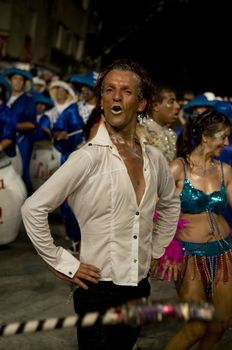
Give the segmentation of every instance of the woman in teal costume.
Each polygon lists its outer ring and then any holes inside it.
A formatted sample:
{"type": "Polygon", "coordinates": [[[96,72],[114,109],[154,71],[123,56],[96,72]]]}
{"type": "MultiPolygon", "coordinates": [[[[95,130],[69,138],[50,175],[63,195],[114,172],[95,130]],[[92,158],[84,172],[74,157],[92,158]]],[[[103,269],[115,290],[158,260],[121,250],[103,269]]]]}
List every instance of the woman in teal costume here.
{"type": "Polygon", "coordinates": [[[207,111],[195,117],[190,117],[177,141],[177,158],[170,164],[181,200],[181,218],[185,223],[183,228],[177,232],[175,239],[182,249],[182,260],[175,259],[173,250],[171,250],[172,258],[168,254],[168,247],[166,250],[166,254],[162,257],[160,267],[163,277],[167,275],[169,280],[173,277],[176,281],[177,291],[181,301],[189,301],[202,302],[209,301],[214,304],[216,311],[216,319],[208,323],[197,321],[186,322],[181,329],[166,345],[165,350],[181,350],[190,349],[198,343],[197,349],[211,350],[218,348],[221,339],[227,327],[232,314],[232,242],[229,225],[223,214],[228,202],[232,206],[232,170],[230,166],[216,159],[228,142],[228,138],[231,132],[231,124],[229,119],[221,113],[216,111],[207,111]]]}

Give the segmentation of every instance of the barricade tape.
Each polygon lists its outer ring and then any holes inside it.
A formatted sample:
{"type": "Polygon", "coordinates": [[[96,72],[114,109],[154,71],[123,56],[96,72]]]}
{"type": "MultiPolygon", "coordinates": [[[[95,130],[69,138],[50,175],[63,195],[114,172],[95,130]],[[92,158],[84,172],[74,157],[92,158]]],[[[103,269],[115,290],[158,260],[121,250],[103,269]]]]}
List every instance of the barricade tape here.
{"type": "Polygon", "coordinates": [[[133,301],[116,308],[109,309],[102,315],[97,312],[92,312],[86,313],[82,318],[78,315],[73,315],[62,318],[49,318],[42,320],[30,320],[26,322],[15,322],[0,326],[0,336],[6,336],[25,333],[35,333],[33,332],[52,330],[76,326],[78,324],[83,327],[93,326],[97,322],[107,325],[128,324],[132,326],[139,325],[144,325],[150,323],[165,322],[173,319],[183,321],[193,320],[210,321],[215,318],[215,309],[211,303],[191,303],[187,302],[183,303],[160,303],[143,300],[139,301],[133,301]]]}

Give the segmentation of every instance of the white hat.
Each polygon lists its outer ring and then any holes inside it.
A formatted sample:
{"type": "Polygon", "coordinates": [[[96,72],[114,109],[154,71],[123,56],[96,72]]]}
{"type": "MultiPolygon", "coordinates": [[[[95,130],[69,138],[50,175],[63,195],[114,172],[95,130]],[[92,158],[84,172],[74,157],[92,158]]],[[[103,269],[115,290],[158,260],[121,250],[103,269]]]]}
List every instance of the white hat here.
{"type": "Polygon", "coordinates": [[[45,80],[42,79],[36,76],[37,77],[33,77],[33,84],[37,85],[46,86],[46,84],[45,80]]]}
{"type": "Polygon", "coordinates": [[[33,85],[39,85],[40,87],[40,92],[43,92],[45,90],[46,86],[46,84],[45,80],[42,79],[38,77],[33,77],[33,85]]]}
{"type": "Polygon", "coordinates": [[[214,93],[212,92],[204,92],[204,94],[209,101],[211,101],[215,100],[216,97],[214,93]]]}
{"type": "Polygon", "coordinates": [[[73,103],[76,99],[76,96],[74,91],[69,85],[69,84],[63,81],[57,80],[59,81],[56,81],[52,82],[49,88],[49,92],[51,97],[55,102],[56,100],[56,92],[59,87],[61,87],[67,91],[68,93],[67,101],[73,101],[73,103]]]}

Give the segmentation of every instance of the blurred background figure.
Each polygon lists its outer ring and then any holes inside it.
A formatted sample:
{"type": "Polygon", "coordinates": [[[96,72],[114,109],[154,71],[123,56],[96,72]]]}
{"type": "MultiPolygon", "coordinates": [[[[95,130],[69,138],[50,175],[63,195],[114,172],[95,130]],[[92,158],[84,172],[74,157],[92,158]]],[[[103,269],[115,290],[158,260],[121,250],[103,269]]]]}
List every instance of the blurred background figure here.
{"type": "MultiPolygon", "coordinates": [[[[228,138],[229,143],[224,147],[220,155],[217,159],[228,164],[232,167],[232,134],[230,134],[228,138]]],[[[220,101],[216,101],[214,106],[213,109],[221,113],[227,117],[232,123],[232,106],[230,102],[220,101]]],[[[225,217],[231,228],[232,226],[232,211],[231,207],[227,204],[225,212],[225,217]]]]}
{"type": "Polygon", "coordinates": [[[212,109],[215,103],[215,100],[208,100],[208,98],[203,94],[198,94],[194,99],[183,105],[183,107],[184,115],[187,119],[189,115],[193,113],[198,113],[198,114],[202,113],[208,109],[212,109]]]}
{"type": "Polygon", "coordinates": [[[191,101],[195,98],[195,94],[193,90],[185,90],[179,94],[178,98],[178,102],[180,106],[181,107],[191,101]]]}
{"type": "Polygon", "coordinates": [[[189,89],[191,90],[186,90],[179,95],[178,98],[178,103],[180,107],[178,115],[178,119],[176,121],[173,125],[173,128],[176,132],[178,136],[186,122],[186,116],[185,118],[184,113],[183,106],[185,105],[189,102],[193,100],[195,98],[195,94],[193,90],[189,89]]]}
{"type": "Polygon", "coordinates": [[[34,99],[36,105],[37,115],[37,121],[36,128],[34,132],[34,143],[30,163],[30,176],[34,192],[40,186],[57,170],[60,165],[61,159],[61,153],[55,149],[53,142],[52,136],[51,123],[50,119],[47,113],[54,105],[53,101],[49,98],[41,94],[37,94],[34,99]]]}
{"type": "Polygon", "coordinates": [[[44,92],[46,88],[46,84],[45,80],[42,79],[38,77],[33,77],[33,81],[32,94],[33,92],[36,93],[42,93],[44,92]]]}
{"type": "Polygon", "coordinates": [[[52,140],[51,123],[49,116],[46,113],[54,107],[54,104],[52,100],[41,93],[39,93],[34,97],[34,101],[36,105],[36,120],[37,124],[36,125],[36,129],[34,133],[34,141],[48,140],[52,140]]]}
{"type": "Polygon", "coordinates": [[[27,71],[23,70],[13,67],[11,67],[4,72],[4,76],[7,77],[11,85],[12,90],[12,94],[10,98],[7,103],[13,112],[14,120],[16,126],[17,134],[17,144],[19,152],[19,156],[21,156],[22,164],[22,177],[27,189],[27,194],[30,195],[33,191],[29,173],[29,165],[33,144],[33,132],[36,126],[36,107],[34,101],[32,97],[28,92],[32,85],[32,76],[27,71]]]}
{"type": "Polygon", "coordinates": [[[4,245],[14,241],[18,234],[21,221],[21,207],[26,197],[26,188],[19,174],[17,174],[12,164],[10,159],[16,155],[16,129],[12,111],[10,109],[6,104],[10,97],[11,93],[11,87],[7,80],[0,76],[0,245],[4,245]]]}
{"type": "Polygon", "coordinates": [[[77,94],[78,108],[79,113],[82,117],[85,124],[84,129],[84,137],[86,141],[94,137],[97,131],[100,122],[102,118],[101,111],[96,108],[96,99],[94,89],[96,85],[96,81],[99,73],[91,71],[84,76],[79,75],[75,74],[71,77],[71,82],[73,87],[77,94]]]}
{"type": "Polygon", "coordinates": [[[70,81],[73,89],[76,95],[76,99],[78,103],[82,98],[82,92],[81,94],[82,87],[85,83],[85,77],[84,75],[74,74],[71,77],[70,81]]]}
{"type": "MultiPolygon", "coordinates": [[[[97,74],[96,72],[90,72],[84,76],[77,75],[71,76],[71,81],[76,92],[77,96],[77,100],[64,109],[57,119],[53,126],[54,144],[57,150],[61,152],[61,165],[65,162],[71,153],[84,144],[86,139],[86,135],[90,136],[93,125],[100,121],[99,117],[100,113],[96,111],[96,98],[94,92],[94,88],[96,84],[97,74]],[[91,123],[87,122],[92,114],[91,123]]],[[[76,220],[66,200],[61,206],[61,214],[63,222],[64,223],[67,235],[72,242],[70,249],[73,253],[77,252],[79,243],[81,238],[81,234],[78,222],[76,220]]]]}
{"type": "Polygon", "coordinates": [[[7,80],[0,76],[0,150],[2,157],[5,154],[10,157],[16,156],[16,129],[14,121],[13,114],[9,107],[7,105],[7,101],[9,100],[12,90],[10,85],[7,80]]]}
{"type": "Polygon", "coordinates": [[[51,121],[52,127],[60,114],[68,107],[73,103],[76,101],[74,90],[70,87],[68,83],[67,83],[63,81],[59,80],[51,83],[49,90],[50,95],[52,100],[53,100],[54,106],[47,114],[49,117],[51,121]]]}
{"type": "Polygon", "coordinates": [[[93,71],[90,72],[84,76],[82,76],[74,74],[71,78],[71,82],[77,94],[77,98],[79,114],[81,115],[85,124],[86,124],[89,117],[96,105],[96,99],[94,91],[98,74],[97,72],[92,72],[93,71]]]}
{"type": "MultiPolygon", "coordinates": [[[[78,102],[74,102],[64,109],[62,113],[58,116],[56,121],[53,126],[52,130],[54,137],[54,144],[56,148],[61,154],[61,159],[60,163],[63,164],[68,158],[71,153],[81,146],[85,142],[84,131],[84,122],[82,117],[79,112],[78,102]]],[[[71,243],[70,251],[75,254],[78,250],[78,246],[81,238],[81,235],[79,225],[71,209],[66,200],[60,207],[61,216],[66,230],[67,237],[70,239],[71,243]]]]}
{"type": "Polygon", "coordinates": [[[143,124],[148,133],[149,143],[153,143],[160,148],[166,158],[169,162],[175,158],[176,152],[176,143],[177,137],[176,133],[173,129],[172,126],[178,118],[178,114],[180,109],[177,99],[175,91],[171,88],[166,86],[158,86],[155,93],[153,106],[152,115],[147,118],[143,118],[142,124],[143,124]]]}

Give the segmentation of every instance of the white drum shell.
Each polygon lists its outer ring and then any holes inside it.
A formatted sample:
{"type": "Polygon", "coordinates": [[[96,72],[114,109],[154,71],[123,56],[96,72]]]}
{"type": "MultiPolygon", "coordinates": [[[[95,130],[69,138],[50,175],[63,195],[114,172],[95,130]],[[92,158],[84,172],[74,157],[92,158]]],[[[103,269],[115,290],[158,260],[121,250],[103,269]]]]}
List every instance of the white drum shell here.
{"type": "Polygon", "coordinates": [[[16,156],[11,158],[11,162],[14,168],[18,174],[22,177],[23,172],[23,168],[22,159],[18,146],[16,144],[16,156]]]}
{"type": "Polygon", "coordinates": [[[60,166],[61,162],[61,153],[55,149],[52,143],[45,141],[37,142],[34,145],[30,162],[30,177],[32,185],[34,191],[40,187],[60,166]]]}
{"type": "Polygon", "coordinates": [[[19,232],[21,221],[21,207],[24,202],[26,198],[26,189],[24,184],[19,174],[15,170],[11,163],[7,166],[0,168],[0,231],[0,245],[4,245],[13,242],[16,238],[19,232]]]}

